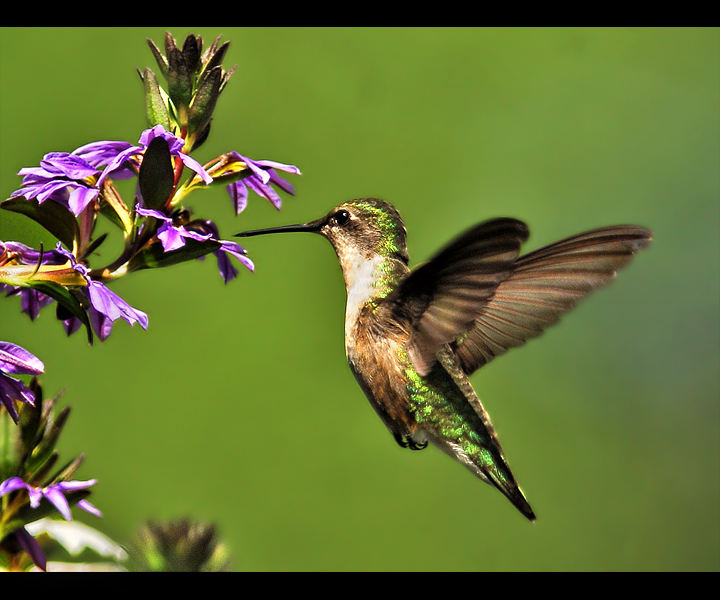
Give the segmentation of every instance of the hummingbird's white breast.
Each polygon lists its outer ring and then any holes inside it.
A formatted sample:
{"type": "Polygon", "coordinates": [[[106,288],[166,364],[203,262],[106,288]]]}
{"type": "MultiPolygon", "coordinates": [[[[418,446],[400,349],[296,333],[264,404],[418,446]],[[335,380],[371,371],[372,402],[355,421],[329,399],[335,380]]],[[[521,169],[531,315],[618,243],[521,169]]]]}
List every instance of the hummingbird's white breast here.
{"type": "MultiPolygon", "coordinates": [[[[346,285],[347,293],[345,324],[345,339],[349,340],[353,328],[357,323],[360,311],[367,302],[377,295],[378,291],[376,285],[378,278],[380,266],[384,262],[385,258],[377,254],[373,254],[369,257],[358,254],[355,258],[349,260],[345,263],[343,272],[346,285]]],[[[346,343],[346,351],[349,350],[346,343]]]]}

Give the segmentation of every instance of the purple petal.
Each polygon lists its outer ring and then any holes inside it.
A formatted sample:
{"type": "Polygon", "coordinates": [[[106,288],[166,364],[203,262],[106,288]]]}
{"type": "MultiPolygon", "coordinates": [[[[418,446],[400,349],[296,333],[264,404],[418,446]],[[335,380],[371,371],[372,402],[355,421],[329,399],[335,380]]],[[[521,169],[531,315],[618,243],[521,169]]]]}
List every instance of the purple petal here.
{"type": "Polygon", "coordinates": [[[105,341],[109,337],[112,332],[113,326],[113,321],[106,316],[100,313],[91,306],[88,311],[89,319],[91,323],[93,331],[97,334],[101,341],[105,341]]]}
{"type": "Polygon", "coordinates": [[[171,218],[158,211],[151,209],[144,208],[138,205],[136,207],[136,212],[140,215],[144,217],[151,217],[162,220],[166,222],[172,222],[171,218]]]}
{"type": "Polygon", "coordinates": [[[44,364],[35,356],[23,348],[14,344],[7,342],[0,342],[0,369],[6,373],[21,374],[39,374],[44,372],[44,364]]]}
{"type": "Polygon", "coordinates": [[[183,237],[189,238],[198,241],[207,241],[213,237],[211,233],[205,234],[201,234],[197,232],[187,230],[185,227],[181,226],[177,228],[180,232],[183,237]]]}
{"type": "Polygon", "coordinates": [[[159,124],[150,129],[144,130],[140,137],[139,142],[143,147],[147,147],[151,141],[157,137],[163,138],[168,144],[171,155],[177,155],[184,145],[184,140],[165,130],[165,128],[159,124]]]}
{"type": "Polygon", "coordinates": [[[18,477],[11,477],[3,482],[0,486],[0,498],[6,494],[21,488],[26,488],[30,487],[18,477]]]}
{"type": "Polygon", "coordinates": [[[238,181],[226,186],[226,188],[231,197],[237,216],[246,208],[248,199],[248,191],[246,186],[243,181],[238,181]]]}
{"type": "Polygon", "coordinates": [[[97,481],[94,479],[82,481],[80,480],[62,481],[49,487],[55,488],[63,492],[68,492],[75,491],[87,488],[93,486],[97,481]]]}
{"type": "Polygon", "coordinates": [[[71,521],[72,518],[69,505],[62,492],[55,486],[50,486],[44,491],[44,495],[57,509],[67,521],[71,521]]]}
{"type": "Polygon", "coordinates": [[[301,175],[301,172],[299,168],[295,166],[268,160],[261,160],[257,161],[252,161],[257,165],[262,167],[266,167],[272,169],[278,169],[290,173],[294,174],[301,175]]]}
{"type": "Polygon", "coordinates": [[[64,176],[70,179],[77,180],[81,180],[96,175],[97,171],[95,168],[82,158],[65,152],[53,152],[45,155],[40,164],[47,172],[52,173],[56,176],[64,176]]]}
{"type": "Polygon", "coordinates": [[[99,192],[98,188],[89,188],[81,186],[76,186],[70,193],[68,199],[68,206],[75,216],[78,216],[87,206],[91,202],[98,196],[99,192]]]}
{"type": "Polygon", "coordinates": [[[27,485],[26,488],[29,494],[30,504],[32,508],[37,508],[39,505],[43,495],[42,491],[39,489],[29,485],[27,485]]]}
{"type": "Polygon", "coordinates": [[[21,311],[27,314],[31,320],[35,320],[38,316],[41,309],[53,303],[54,299],[40,292],[31,288],[23,288],[21,292],[21,311]]]}
{"type": "Polygon", "coordinates": [[[96,168],[108,164],[122,152],[133,146],[130,143],[121,141],[100,141],[87,144],[74,150],[72,154],[82,157],[90,164],[96,168]]]}
{"type": "Polygon", "coordinates": [[[115,171],[120,170],[127,161],[130,160],[133,155],[140,153],[143,149],[138,146],[130,146],[130,147],[119,153],[115,158],[110,161],[105,169],[100,176],[97,182],[97,187],[99,188],[105,179],[115,171]]]}
{"type": "Polygon", "coordinates": [[[40,204],[48,199],[52,199],[64,203],[67,198],[60,193],[67,193],[67,188],[72,189],[79,184],[65,180],[51,180],[43,184],[35,186],[26,197],[30,199],[31,198],[36,197],[40,204]]]}
{"type": "Polygon", "coordinates": [[[247,177],[244,181],[249,188],[259,195],[266,198],[274,205],[277,210],[281,209],[282,202],[279,196],[269,184],[264,184],[253,177],[247,177]]]}
{"type": "Polygon", "coordinates": [[[185,245],[184,237],[179,230],[168,223],[164,223],[158,231],[157,236],[163,246],[163,251],[168,252],[177,249],[185,245]]]}
{"type": "Polygon", "coordinates": [[[103,284],[93,280],[89,280],[87,289],[92,306],[99,312],[111,319],[113,321],[121,317],[132,326],[137,321],[146,330],[149,319],[145,313],[132,307],[119,296],[109,289],[103,284]]]}
{"type": "Polygon", "coordinates": [[[46,559],[40,546],[33,536],[28,533],[23,527],[21,527],[13,533],[14,534],[18,542],[23,549],[30,557],[32,561],[37,567],[43,571],[47,570],[46,559]]]}
{"type": "Polygon", "coordinates": [[[17,424],[19,419],[19,417],[11,397],[7,394],[5,392],[3,388],[3,378],[4,376],[0,374],[0,402],[6,409],[10,415],[14,423],[17,424]]]}
{"type": "Polygon", "coordinates": [[[35,400],[34,393],[21,381],[1,372],[0,375],[0,394],[9,398],[28,403],[34,406],[35,400]]]}
{"type": "MultiPolygon", "coordinates": [[[[6,250],[19,254],[22,264],[37,264],[41,257],[40,251],[31,248],[21,243],[12,241],[4,242],[6,250]]],[[[63,264],[68,261],[62,254],[58,253],[54,250],[50,250],[42,252],[42,264],[58,265],[63,264]]]]}
{"type": "Polygon", "coordinates": [[[289,194],[295,196],[294,186],[284,179],[278,176],[276,172],[272,169],[269,171],[271,176],[270,179],[271,183],[278,186],[284,191],[289,194]]]}
{"type": "Polygon", "coordinates": [[[89,513],[101,518],[102,514],[94,505],[85,499],[84,499],[77,502],[76,506],[89,513]]]}
{"type": "Polygon", "coordinates": [[[216,251],[215,253],[219,270],[225,284],[226,284],[237,276],[239,272],[232,264],[227,254],[221,251],[216,251]]]}
{"type": "Polygon", "coordinates": [[[222,241],[222,245],[220,249],[214,253],[217,258],[218,266],[221,276],[226,284],[237,276],[238,272],[230,260],[228,254],[234,256],[247,268],[252,272],[254,269],[254,264],[246,255],[245,251],[240,244],[229,241],[222,241]]]}
{"type": "Polygon", "coordinates": [[[7,410],[16,424],[18,421],[18,415],[13,403],[13,399],[23,402],[28,403],[34,406],[35,402],[35,397],[33,392],[21,381],[13,378],[3,373],[0,373],[0,400],[7,410]]]}
{"type": "Polygon", "coordinates": [[[205,170],[200,163],[188,155],[181,152],[176,153],[181,159],[183,163],[187,167],[192,170],[200,176],[206,185],[212,183],[213,179],[205,170]]]}
{"type": "Polygon", "coordinates": [[[270,177],[266,170],[261,168],[259,162],[243,156],[239,155],[239,157],[248,167],[254,174],[256,177],[260,179],[262,183],[269,183],[270,177]]]}
{"type": "Polygon", "coordinates": [[[67,336],[71,335],[80,329],[83,323],[76,317],[72,317],[63,321],[63,326],[67,336]]]}

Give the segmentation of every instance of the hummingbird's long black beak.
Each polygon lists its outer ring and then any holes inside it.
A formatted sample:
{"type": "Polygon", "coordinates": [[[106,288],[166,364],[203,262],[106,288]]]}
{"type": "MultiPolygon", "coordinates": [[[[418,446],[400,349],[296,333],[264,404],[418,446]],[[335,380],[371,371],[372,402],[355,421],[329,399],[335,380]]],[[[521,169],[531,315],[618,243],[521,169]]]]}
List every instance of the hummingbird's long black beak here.
{"type": "Polygon", "coordinates": [[[293,232],[308,232],[319,233],[325,219],[321,219],[309,223],[288,225],[248,231],[238,233],[233,237],[250,237],[254,236],[274,233],[293,232]]]}

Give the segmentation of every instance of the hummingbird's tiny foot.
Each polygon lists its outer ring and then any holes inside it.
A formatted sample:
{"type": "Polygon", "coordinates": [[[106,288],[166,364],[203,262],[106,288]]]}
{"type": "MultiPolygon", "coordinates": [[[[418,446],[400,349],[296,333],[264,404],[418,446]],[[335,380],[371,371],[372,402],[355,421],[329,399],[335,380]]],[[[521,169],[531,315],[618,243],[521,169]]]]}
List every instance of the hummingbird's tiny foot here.
{"type": "Polygon", "coordinates": [[[425,449],[429,443],[426,441],[418,443],[411,437],[393,433],[394,438],[397,443],[403,448],[409,448],[410,450],[417,451],[425,449]]]}

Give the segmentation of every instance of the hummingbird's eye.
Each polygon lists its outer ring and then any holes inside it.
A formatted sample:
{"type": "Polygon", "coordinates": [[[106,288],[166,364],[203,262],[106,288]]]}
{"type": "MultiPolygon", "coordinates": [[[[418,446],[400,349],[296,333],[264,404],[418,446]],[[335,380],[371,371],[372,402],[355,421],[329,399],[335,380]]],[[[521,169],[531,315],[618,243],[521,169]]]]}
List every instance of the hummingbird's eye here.
{"type": "Polygon", "coordinates": [[[341,226],[346,224],[350,219],[350,213],[345,210],[338,210],[333,216],[333,218],[337,224],[341,226]]]}

